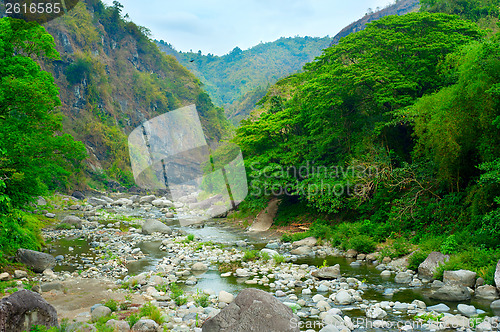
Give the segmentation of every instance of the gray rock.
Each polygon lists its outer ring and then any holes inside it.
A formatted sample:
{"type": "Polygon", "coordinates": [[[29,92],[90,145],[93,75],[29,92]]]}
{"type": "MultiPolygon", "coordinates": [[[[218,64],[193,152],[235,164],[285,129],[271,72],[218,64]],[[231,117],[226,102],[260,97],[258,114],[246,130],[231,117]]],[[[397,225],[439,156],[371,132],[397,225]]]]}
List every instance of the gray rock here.
{"type": "Polygon", "coordinates": [[[349,251],[348,249],[345,255],[346,258],[353,258],[357,257],[358,253],[357,251],[353,249],[349,249],[349,251]]]}
{"type": "Polygon", "coordinates": [[[499,295],[496,288],[494,286],[488,285],[483,285],[485,286],[480,286],[476,288],[475,295],[476,297],[489,300],[494,300],[499,299],[499,295]]]}
{"type": "Polygon", "coordinates": [[[53,269],[56,264],[55,258],[48,254],[26,249],[18,249],[16,256],[17,261],[24,264],[35,272],[40,273],[47,269],[53,269]]]}
{"type": "Polygon", "coordinates": [[[232,303],[227,306],[216,316],[205,321],[202,327],[202,332],[220,331],[218,332],[251,331],[281,332],[282,331],[299,332],[300,329],[291,325],[292,320],[299,322],[299,318],[293,314],[293,311],[274,297],[266,292],[256,289],[249,288],[241,291],[232,303]]]}
{"type": "Polygon", "coordinates": [[[400,273],[396,274],[395,281],[397,283],[404,284],[408,284],[412,281],[413,277],[414,276],[407,272],[398,272],[400,273]]]}
{"type": "Polygon", "coordinates": [[[114,332],[127,332],[131,330],[127,321],[123,321],[112,319],[106,322],[106,326],[108,326],[112,328],[114,332]]]}
{"type": "Polygon", "coordinates": [[[317,239],[313,237],[307,237],[307,238],[297,241],[293,242],[292,245],[294,247],[298,247],[305,246],[312,247],[316,245],[317,241],[317,239]]]}
{"type": "Polygon", "coordinates": [[[161,222],[157,220],[151,219],[147,219],[144,223],[142,227],[142,233],[148,235],[156,232],[169,235],[173,233],[170,227],[161,222]]]}
{"type": "Polygon", "coordinates": [[[87,199],[87,203],[93,206],[98,206],[102,205],[105,206],[109,203],[106,200],[93,197],[91,197],[87,199]]]}
{"type": "Polygon", "coordinates": [[[52,290],[63,291],[64,289],[63,285],[61,283],[57,282],[53,282],[49,283],[45,283],[41,285],[41,288],[42,292],[47,292],[52,290]]]}
{"type": "Polygon", "coordinates": [[[111,314],[111,309],[105,306],[97,306],[91,313],[91,318],[92,322],[96,322],[97,321],[101,318],[111,314]]]}
{"type": "Polygon", "coordinates": [[[265,248],[261,250],[261,253],[267,253],[271,259],[272,258],[275,256],[279,256],[279,253],[276,251],[272,249],[265,248]]]}
{"type": "Polygon", "coordinates": [[[45,217],[52,219],[56,217],[56,215],[52,213],[47,213],[46,212],[45,217]]]}
{"type": "Polygon", "coordinates": [[[389,270],[385,270],[381,272],[380,276],[384,278],[387,278],[391,276],[391,271],[389,270]]]}
{"type": "Polygon", "coordinates": [[[335,296],[335,303],[341,305],[348,305],[354,302],[354,300],[352,296],[346,291],[344,290],[340,290],[335,296]]]}
{"type": "Polygon", "coordinates": [[[426,309],[427,307],[425,303],[426,302],[424,302],[420,300],[414,300],[411,304],[415,305],[417,308],[422,309],[426,309]]]}
{"type": "Polygon", "coordinates": [[[441,303],[441,304],[436,305],[427,307],[427,308],[429,311],[442,312],[447,312],[451,309],[446,305],[441,303]]]}
{"type": "Polygon", "coordinates": [[[223,291],[220,291],[218,296],[219,302],[223,302],[228,304],[233,302],[234,298],[234,295],[232,294],[222,290],[223,291]]]}
{"type": "Polygon", "coordinates": [[[276,242],[271,242],[269,243],[264,247],[270,249],[275,250],[280,248],[280,244],[276,242]]]}
{"type": "Polygon", "coordinates": [[[498,290],[500,291],[500,259],[497,264],[494,278],[495,284],[498,290]]]}
{"type": "Polygon", "coordinates": [[[18,332],[26,330],[26,326],[41,325],[48,327],[58,327],[57,313],[54,307],[48,303],[38,294],[34,292],[26,290],[22,290],[0,300],[0,331],[18,332]]]}
{"type": "Polygon", "coordinates": [[[475,307],[471,305],[462,304],[458,304],[457,309],[459,312],[466,316],[470,316],[469,317],[473,316],[477,314],[477,311],[475,307]]]}
{"type": "Polygon", "coordinates": [[[321,293],[327,292],[329,291],[329,287],[326,286],[322,284],[317,287],[317,292],[323,292],[321,293]]]}
{"type": "Polygon", "coordinates": [[[487,321],[483,321],[483,322],[476,326],[476,332],[483,332],[492,331],[493,329],[493,327],[491,323],[487,321]]]}
{"type": "Polygon", "coordinates": [[[196,262],[196,263],[192,265],[191,270],[194,271],[207,271],[208,269],[207,265],[201,262],[196,262]]]}
{"type": "Polygon", "coordinates": [[[467,301],[471,299],[471,295],[469,291],[466,286],[450,285],[446,285],[442,287],[431,293],[430,298],[437,299],[437,300],[455,302],[467,301]]]}
{"type": "Polygon", "coordinates": [[[139,202],[142,204],[148,203],[152,203],[157,198],[153,195],[147,195],[149,196],[144,196],[139,199],[139,202]]]}
{"type": "Polygon", "coordinates": [[[473,287],[475,284],[476,276],[476,272],[474,272],[467,270],[465,270],[461,269],[463,270],[451,271],[444,271],[443,278],[443,282],[446,284],[455,285],[459,285],[467,287],[473,287]]]}
{"type": "Polygon", "coordinates": [[[40,206],[46,206],[48,204],[46,200],[41,196],[39,196],[37,200],[37,205],[40,206]]]}
{"type": "Polygon", "coordinates": [[[123,198],[121,198],[113,202],[113,205],[120,206],[128,206],[133,205],[133,201],[129,199],[123,198]]]}
{"type": "Polygon", "coordinates": [[[132,330],[132,331],[137,332],[155,332],[158,330],[159,326],[156,322],[150,319],[148,319],[142,318],[133,325],[132,330]]]}
{"type": "Polygon", "coordinates": [[[379,307],[376,307],[372,306],[366,311],[366,315],[368,318],[375,319],[381,319],[387,316],[387,314],[384,310],[379,307]]]}
{"type": "Polygon", "coordinates": [[[314,253],[310,246],[302,246],[292,250],[291,253],[292,255],[305,256],[314,256],[314,253]]]}
{"type": "Polygon", "coordinates": [[[438,266],[449,260],[450,257],[439,252],[431,252],[425,260],[419,265],[418,270],[419,276],[424,277],[429,279],[432,278],[438,266]]]}
{"type": "Polygon", "coordinates": [[[3,273],[1,273],[0,276],[0,281],[6,281],[10,279],[11,277],[9,273],[5,272],[3,273]]]}
{"type": "Polygon", "coordinates": [[[79,217],[75,216],[68,216],[64,218],[62,222],[71,225],[73,225],[75,228],[80,229],[82,228],[82,221],[79,217]]]}
{"type": "Polygon", "coordinates": [[[327,280],[340,278],[341,276],[340,270],[340,266],[341,265],[337,264],[333,266],[324,267],[318,270],[313,271],[312,274],[313,276],[318,278],[321,279],[327,279],[327,280]]]}
{"type": "Polygon", "coordinates": [[[20,270],[15,270],[14,273],[14,277],[15,279],[19,279],[28,277],[28,273],[26,271],[20,270]]]}
{"type": "Polygon", "coordinates": [[[319,332],[340,332],[340,331],[336,325],[335,325],[329,324],[331,325],[327,325],[322,328],[319,332]]]}
{"type": "Polygon", "coordinates": [[[81,192],[79,191],[75,191],[72,193],[72,197],[73,197],[79,200],[83,200],[85,199],[85,195],[81,192]]]}
{"type": "Polygon", "coordinates": [[[490,305],[491,309],[496,310],[500,310],[500,300],[497,300],[493,301],[490,305]]]}

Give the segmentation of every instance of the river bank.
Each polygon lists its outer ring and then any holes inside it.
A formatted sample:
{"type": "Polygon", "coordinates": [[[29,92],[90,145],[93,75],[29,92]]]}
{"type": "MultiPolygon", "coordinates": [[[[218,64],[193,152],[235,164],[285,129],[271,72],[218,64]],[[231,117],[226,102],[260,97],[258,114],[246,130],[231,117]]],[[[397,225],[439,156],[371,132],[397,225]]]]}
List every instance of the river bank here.
{"type": "Polygon", "coordinates": [[[136,203],[129,197],[104,197],[83,202],[68,199],[66,206],[55,212],[55,218],[66,221],[43,231],[51,255],[56,256],[57,264],[55,268],[33,278],[46,300],[55,306],[61,319],[68,319],[69,330],[74,331],[86,324],[104,331],[106,326],[121,326],[122,331],[135,325],[141,316],[157,319],[155,324],[148,322],[153,330],[159,328],[175,331],[197,331],[204,321],[219,314],[243,288],[257,288],[270,293],[295,312],[299,320],[290,322],[305,331],[369,330],[379,327],[386,327],[390,330],[432,330],[448,328],[468,329],[473,328],[479,331],[494,330],[498,325],[497,292],[490,289],[490,299],[479,297],[476,281],[469,287],[458,285],[451,286],[423,277],[416,271],[407,270],[405,260],[383,261],[376,253],[366,255],[336,249],[311,237],[295,242],[283,242],[273,234],[250,234],[219,219],[187,227],[182,226],[171,217],[172,209],[161,206],[165,199],[154,197],[138,197],[136,203]],[[448,286],[447,293],[467,290],[466,300],[433,299],[433,294],[448,286]],[[152,303],[159,312],[152,313],[139,309],[152,303]]]}

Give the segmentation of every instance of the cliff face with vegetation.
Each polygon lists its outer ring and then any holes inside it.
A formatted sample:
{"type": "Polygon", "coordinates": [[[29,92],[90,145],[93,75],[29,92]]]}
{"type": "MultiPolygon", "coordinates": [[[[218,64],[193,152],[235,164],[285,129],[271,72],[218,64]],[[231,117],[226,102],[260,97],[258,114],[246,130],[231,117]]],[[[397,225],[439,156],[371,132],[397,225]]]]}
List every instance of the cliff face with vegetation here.
{"type": "Polygon", "coordinates": [[[364,17],[349,25],[343,29],[337,34],[333,38],[331,45],[335,45],[339,43],[340,39],[347,36],[352,33],[360,31],[364,29],[368,23],[378,20],[386,16],[393,15],[404,15],[411,12],[417,11],[419,7],[419,0],[399,0],[392,5],[380,10],[371,13],[367,13],[364,17]]]}
{"type": "Polygon", "coordinates": [[[273,84],[281,78],[300,71],[305,64],[321,54],[321,50],[327,47],[332,40],[328,37],[319,38],[313,37],[294,37],[292,38],[281,38],[275,42],[263,43],[244,51],[236,46],[229,54],[222,56],[216,56],[211,54],[203,55],[200,51],[196,53],[192,52],[177,52],[173,46],[163,41],[157,42],[161,50],[166,53],[174,56],[203,82],[204,86],[216,104],[225,108],[227,116],[236,124],[248,115],[253,107],[265,94],[265,90],[269,84],[273,84]]]}
{"type": "Polygon", "coordinates": [[[208,96],[203,90],[198,79],[178,62],[174,57],[165,54],[148,38],[148,30],[124,19],[121,14],[121,6],[106,7],[100,0],[81,1],[70,13],[45,25],[46,30],[54,37],[61,60],[53,61],[39,61],[43,69],[52,73],[60,90],[61,110],[64,115],[64,131],[84,142],[89,154],[87,161],[88,171],[92,176],[91,186],[97,185],[100,180],[116,180],[127,185],[133,185],[130,169],[127,144],[127,136],[133,129],[144,121],[170,110],[196,103],[205,130],[206,136],[213,140],[219,140],[224,134],[226,124],[222,109],[215,107],[208,96]]]}

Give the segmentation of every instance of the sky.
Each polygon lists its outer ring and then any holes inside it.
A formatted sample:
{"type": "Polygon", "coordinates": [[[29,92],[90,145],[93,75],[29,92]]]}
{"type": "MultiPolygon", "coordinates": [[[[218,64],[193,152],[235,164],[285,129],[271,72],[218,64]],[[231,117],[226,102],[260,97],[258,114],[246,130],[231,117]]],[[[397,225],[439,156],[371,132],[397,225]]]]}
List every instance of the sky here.
{"type": "MultiPolygon", "coordinates": [[[[384,7],[395,0],[231,0],[182,0],[178,1],[166,0],[119,0],[124,7],[122,12],[129,15],[132,21],[151,30],[153,38],[171,43],[177,51],[200,51],[204,54],[211,53],[217,55],[226,54],[237,46],[244,50],[263,42],[270,42],[282,37],[307,36],[320,37],[336,35],[341,29],[360,18],[371,8],[384,7]]],[[[113,0],[103,0],[106,4],[111,5],[113,0]]]]}

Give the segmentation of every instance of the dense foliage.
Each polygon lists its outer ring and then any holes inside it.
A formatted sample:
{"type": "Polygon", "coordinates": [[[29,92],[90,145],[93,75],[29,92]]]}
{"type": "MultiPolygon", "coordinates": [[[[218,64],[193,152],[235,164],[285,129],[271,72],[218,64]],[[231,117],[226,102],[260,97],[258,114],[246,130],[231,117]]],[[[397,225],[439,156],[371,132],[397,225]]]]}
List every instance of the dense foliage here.
{"type": "Polygon", "coordinates": [[[42,27],[35,23],[29,23],[19,20],[5,18],[0,20],[0,177],[0,252],[7,253],[18,247],[35,248],[40,244],[36,235],[39,226],[36,219],[18,210],[31,201],[33,196],[45,193],[47,189],[62,188],[74,173],[78,173],[78,167],[87,154],[82,143],[74,141],[70,135],[62,134],[62,116],[56,109],[60,104],[58,89],[49,73],[40,70],[40,66],[31,57],[44,57],[55,59],[59,57],[55,47],[53,38],[42,27]]]}
{"type": "MultiPolygon", "coordinates": [[[[500,142],[498,138],[500,121],[500,45],[498,35],[489,39],[476,23],[448,14],[423,12],[385,18],[371,24],[364,30],[342,39],[338,45],[326,49],[317,60],[305,66],[305,72],[279,81],[267,94],[249,120],[243,121],[235,140],[243,149],[250,180],[250,200],[276,195],[305,204],[325,221],[317,221],[307,234],[331,239],[335,244],[367,251],[375,242],[405,238],[417,243],[428,243],[427,249],[460,252],[469,248],[500,248],[499,229],[500,142]]],[[[387,249],[387,255],[409,253],[400,249],[387,249]]],[[[474,266],[475,270],[491,261],[484,260],[474,266]]],[[[290,204],[283,204],[281,210],[290,209],[290,204]]],[[[480,274],[492,279],[486,270],[480,274]]],[[[427,2],[433,6],[441,1],[427,2]]]]}

